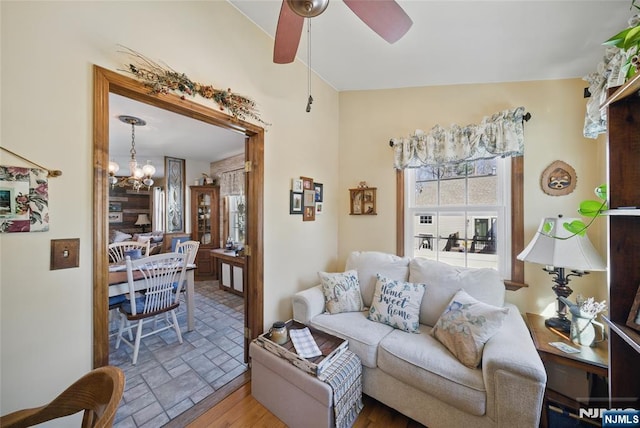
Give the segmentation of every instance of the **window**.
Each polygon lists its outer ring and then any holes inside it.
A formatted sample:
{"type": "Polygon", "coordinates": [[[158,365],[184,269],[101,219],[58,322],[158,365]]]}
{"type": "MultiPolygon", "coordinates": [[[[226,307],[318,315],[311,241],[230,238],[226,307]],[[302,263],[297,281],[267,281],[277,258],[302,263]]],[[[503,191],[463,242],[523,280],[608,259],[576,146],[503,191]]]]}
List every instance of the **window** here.
{"type": "Polygon", "coordinates": [[[489,160],[480,160],[440,167],[430,166],[404,170],[405,195],[404,218],[404,254],[411,257],[423,257],[461,266],[474,267],[490,267],[498,270],[504,279],[511,279],[512,262],[511,225],[511,158],[498,158],[489,160]]]}
{"type": "Polygon", "coordinates": [[[432,224],[433,220],[433,216],[431,215],[421,215],[420,214],[419,219],[420,224],[432,224]]]}

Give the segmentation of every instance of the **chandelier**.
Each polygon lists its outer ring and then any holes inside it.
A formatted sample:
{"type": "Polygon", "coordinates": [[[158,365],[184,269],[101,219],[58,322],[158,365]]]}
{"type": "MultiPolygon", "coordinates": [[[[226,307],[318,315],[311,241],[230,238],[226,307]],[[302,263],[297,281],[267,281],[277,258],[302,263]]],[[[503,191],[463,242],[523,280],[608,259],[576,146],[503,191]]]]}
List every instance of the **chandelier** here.
{"type": "Polygon", "coordinates": [[[130,186],[136,191],[139,191],[142,186],[147,186],[147,189],[150,189],[154,182],[152,178],[156,171],[155,167],[148,160],[146,164],[140,166],[136,160],[135,139],[135,126],[145,126],[146,122],[139,118],[126,115],[122,115],[117,118],[123,122],[131,125],[131,148],[130,150],[131,158],[129,162],[129,176],[118,179],[115,175],[121,167],[114,161],[110,161],[108,166],[109,178],[109,182],[113,188],[116,184],[121,187],[130,186]]]}

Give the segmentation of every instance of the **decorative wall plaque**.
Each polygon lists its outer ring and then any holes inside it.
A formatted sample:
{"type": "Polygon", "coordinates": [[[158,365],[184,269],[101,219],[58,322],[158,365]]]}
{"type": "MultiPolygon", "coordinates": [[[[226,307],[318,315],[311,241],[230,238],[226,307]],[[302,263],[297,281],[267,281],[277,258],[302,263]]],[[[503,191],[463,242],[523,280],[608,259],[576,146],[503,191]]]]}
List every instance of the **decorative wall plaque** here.
{"type": "Polygon", "coordinates": [[[577,177],[574,168],[562,161],[556,160],[547,167],[543,172],[541,176],[541,188],[545,194],[553,196],[560,196],[570,194],[575,189],[577,182],[577,177]]]}

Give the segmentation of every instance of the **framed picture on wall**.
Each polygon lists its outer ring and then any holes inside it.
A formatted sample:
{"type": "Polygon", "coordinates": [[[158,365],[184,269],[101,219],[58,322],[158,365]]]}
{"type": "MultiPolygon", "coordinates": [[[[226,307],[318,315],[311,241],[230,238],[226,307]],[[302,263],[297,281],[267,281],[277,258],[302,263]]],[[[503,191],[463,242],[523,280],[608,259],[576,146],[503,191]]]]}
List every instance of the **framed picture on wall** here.
{"type": "Polygon", "coordinates": [[[315,203],[311,206],[304,206],[303,209],[303,221],[314,221],[315,219],[315,214],[316,210],[315,203]]]}
{"type": "Polygon", "coordinates": [[[376,215],[376,188],[359,188],[355,189],[349,189],[350,193],[350,215],[376,215]]]}
{"type": "Polygon", "coordinates": [[[303,186],[303,190],[313,190],[313,179],[308,177],[300,177],[300,178],[302,181],[303,186]]]}
{"type": "Polygon", "coordinates": [[[627,320],[626,325],[640,332],[640,286],[637,291],[627,320]]]}
{"type": "Polygon", "coordinates": [[[122,223],[123,221],[123,213],[121,212],[109,212],[108,215],[108,219],[109,223],[122,223]]]}
{"type": "Polygon", "coordinates": [[[290,191],[290,214],[302,214],[303,203],[302,198],[303,197],[302,193],[298,193],[293,191],[290,191]]]}
{"type": "Polygon", "coordinates": [[[298,193],[302,193],[304,189],[302,179],[292,179],[292,191],[298,193]]]}
{"type": "Polygon", "coordinates": [[[323,202],[323,184],[315,182],[313,186],[314,186],[315,194],[315,202],[323,202]]]}

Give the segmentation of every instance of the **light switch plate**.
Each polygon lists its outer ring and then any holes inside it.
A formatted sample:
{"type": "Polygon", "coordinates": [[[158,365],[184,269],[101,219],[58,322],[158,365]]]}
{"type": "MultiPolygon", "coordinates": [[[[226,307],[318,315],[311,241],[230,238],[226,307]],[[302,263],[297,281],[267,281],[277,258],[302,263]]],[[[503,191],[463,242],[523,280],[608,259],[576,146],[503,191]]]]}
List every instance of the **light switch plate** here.
{"type": "Polygon", "coordinates": [[[80,241],[78,237],[73,239],[55,239],[51,240],[51,255],[50,270],[64,269],[69,268],[79,267],[79,245],[80,241]]]}

